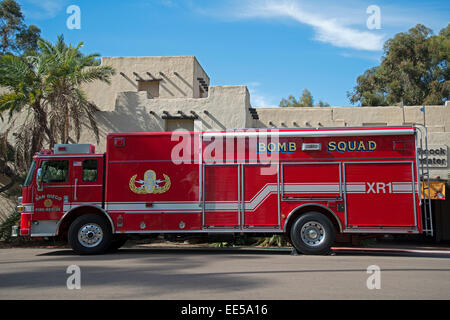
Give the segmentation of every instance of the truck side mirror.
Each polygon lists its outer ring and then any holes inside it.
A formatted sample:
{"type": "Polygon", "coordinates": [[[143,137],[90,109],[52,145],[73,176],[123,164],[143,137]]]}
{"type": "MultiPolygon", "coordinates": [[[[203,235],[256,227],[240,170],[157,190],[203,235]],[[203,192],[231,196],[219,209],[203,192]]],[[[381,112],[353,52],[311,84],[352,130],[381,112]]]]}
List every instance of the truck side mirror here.
{"type": "Polygon", "coordinates": [[[42,191],[43,189],[42,184],[41,186],[42,178],[42,168],[40,168],[37,170],[36,179],[37,189],[38,191],[42,191]]]}

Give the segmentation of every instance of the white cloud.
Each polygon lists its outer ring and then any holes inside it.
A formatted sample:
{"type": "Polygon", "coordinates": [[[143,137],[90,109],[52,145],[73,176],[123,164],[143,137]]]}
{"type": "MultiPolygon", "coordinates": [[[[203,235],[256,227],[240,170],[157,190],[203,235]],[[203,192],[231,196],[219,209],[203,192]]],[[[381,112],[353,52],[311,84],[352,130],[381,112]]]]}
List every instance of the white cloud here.
{"type": "Polygon", "coordinates": [[[31,18],[38,19],[48,19],[56,17],[59,13],[63,12],[65,8],[68,4],[68,0],[27,0],[26,3],[30,4],[24,8],[24,12],[26,16],[31,18]]]}
{"type": "Polygon", "coordinates": [[[337,47],[357,49],[360,50],[377,51],[382,50],[384,40],[384,36],[372,31],[359,29],[346,25],[341,21],[336,18],[331,18],[305,10],[301,7],[297,1],[278,1],[268,0],[266,1],[244,1],[244,6],[234,11],[235,17],[243,19],[254,18],[274,19],[275,18],[290,18],[302,24],[308,25],[314,28],[315,32],[315,40],[331,44],[337,47]]]}
{"type": "Polygon", "coordinates": [[[213,8],[201,7],[190,8],[198,13],[228,19],[240,20],[249,19],[290,19],[302,24],[312,27],[315,31],[314,40],[330,44],[337,47],[371,51],[378,51],[382,50],[386,36],[378,30],[370,30],[366,28],[365,20],[367,17],[366,8],[362,6],[359,15],[354,14],[359,11],[354,8],[335,10],[333,6],[327,7],[323,1],[310,3],[303,5],[297,0],[230,0],[232,1],[223,2],[220,7],[213,8]]]}
{"type": "Polygon", "coordinates": [[[249,82],[251,83],[247,83],[248,91],[249,89],[251,103],[252,107],[257,107],[266,108],[277,107],[279,106],[273,103],[273,99],[261,93],[259,89],[257,88],[261,86],[261,83],[257,82],[249,82]]]}

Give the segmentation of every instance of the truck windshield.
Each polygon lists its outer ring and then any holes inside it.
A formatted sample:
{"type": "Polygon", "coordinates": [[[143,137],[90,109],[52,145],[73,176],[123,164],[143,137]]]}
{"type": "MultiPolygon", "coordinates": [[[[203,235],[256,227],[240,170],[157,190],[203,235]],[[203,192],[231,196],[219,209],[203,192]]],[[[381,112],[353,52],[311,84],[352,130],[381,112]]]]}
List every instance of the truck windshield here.
{"type": "Polygon", "coordinates": [[[24,185],[25,186],[29,186],[31,184],[33,177],[36,166],[36,161],[33,161],[30,167],[25,180],[24,185]]]}

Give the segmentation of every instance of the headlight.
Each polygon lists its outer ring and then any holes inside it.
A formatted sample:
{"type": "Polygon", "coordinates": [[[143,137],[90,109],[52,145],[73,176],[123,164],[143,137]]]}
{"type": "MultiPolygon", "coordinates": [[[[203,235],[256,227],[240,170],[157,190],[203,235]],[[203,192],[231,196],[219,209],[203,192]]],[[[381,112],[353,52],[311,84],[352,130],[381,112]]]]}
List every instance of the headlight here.
{"type": "Polygon", "coordinates": [[[17,212],[21,213],[25,211],[25,206],[20,205],[15,208],[17,208],[17,212]]]}

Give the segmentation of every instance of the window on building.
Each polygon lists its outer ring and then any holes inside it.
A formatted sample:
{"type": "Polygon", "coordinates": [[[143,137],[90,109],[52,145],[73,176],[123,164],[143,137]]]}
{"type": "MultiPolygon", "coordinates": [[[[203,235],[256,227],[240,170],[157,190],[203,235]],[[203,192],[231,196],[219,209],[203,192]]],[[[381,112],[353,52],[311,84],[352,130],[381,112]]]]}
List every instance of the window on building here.
{"type": "Polygon", "coordinates": [[[160,81],[158,80],[152,80],[148,81],[138,81],[138,91],[146,91],[149,98],[155,98],[159,97],[159,91],[160,81]]]}
{"type": "Polygon", "coordinates": [[[42,182],[47,183],[58,183],[67,182],[68,180],[69,164],[69,160],[59,160],[55,161],[44,161],[41,167],[42,169],[42,182]]]}
{"type": "Polygon", "coordinates": [[[174,131],[178,129],[183,129],[189,131],[194,131],[194,120],[188,119],[166,119],[166,131],[169,132],[174,131]]]}
{"type": "Polygon", "coordinates": [[[98,160],[94,159],[85,159],[87,160],[83,160],[82,169],[82,180],[85,182],[93,182],[97,180],[98,172],[98,160]]]}

